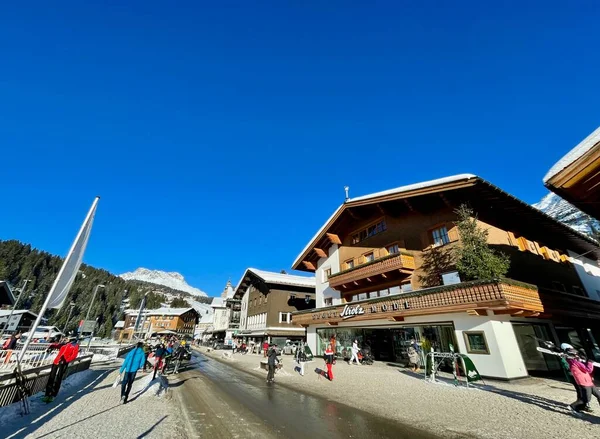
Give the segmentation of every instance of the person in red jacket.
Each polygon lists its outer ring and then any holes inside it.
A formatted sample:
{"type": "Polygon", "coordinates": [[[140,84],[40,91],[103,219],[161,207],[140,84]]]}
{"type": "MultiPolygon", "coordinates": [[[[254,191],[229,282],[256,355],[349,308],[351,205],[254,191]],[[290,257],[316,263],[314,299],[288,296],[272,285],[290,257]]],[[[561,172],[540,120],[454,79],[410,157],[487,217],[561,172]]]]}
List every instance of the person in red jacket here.
{"type": "Polygon", "coordinates": [[[53,362],[45,393],[44,402],[52,402],[57,395],[60,389],[62,381],[67,370],[68,364],[76,358],[79,352],[79,347],[77,338],[75,337],[70,339],[69,343],[62,345],[58,344],[54,344],[49,347],[50,350],[58,348],[60,346],[59,352],[53,362]]]}

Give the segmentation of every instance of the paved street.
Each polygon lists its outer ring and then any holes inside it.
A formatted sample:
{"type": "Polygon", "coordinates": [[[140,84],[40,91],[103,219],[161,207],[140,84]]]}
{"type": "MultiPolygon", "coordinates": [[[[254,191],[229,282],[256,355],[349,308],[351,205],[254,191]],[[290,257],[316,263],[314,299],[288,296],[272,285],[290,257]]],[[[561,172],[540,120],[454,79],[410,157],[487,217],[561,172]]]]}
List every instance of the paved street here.
{"type": "Polygon", "coordinates": [[[327,399],[307,394],[274,384],[266,384],[263,379],[238,370],[195,352],[190,367],[170,381],[170,391],[174,402],[188,425],[188,434],[193,437],[228,438],[352,438],[399,438],[434,439],[434,437],[416,430],[327,399]]]}

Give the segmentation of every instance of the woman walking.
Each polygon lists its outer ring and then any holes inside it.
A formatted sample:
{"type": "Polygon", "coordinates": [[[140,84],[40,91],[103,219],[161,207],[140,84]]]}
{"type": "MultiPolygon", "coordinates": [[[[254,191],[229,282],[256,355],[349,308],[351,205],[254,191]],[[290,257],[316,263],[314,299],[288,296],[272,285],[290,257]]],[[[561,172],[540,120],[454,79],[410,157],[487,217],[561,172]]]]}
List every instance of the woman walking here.
{"type": "Polygon", "coordinates": [[[327,378],[331,381],[333,380],[333,376],[332,367],[334,360],[334,353],[331,344],[329,344],[326,349],[324,356],[327,370],[327,378]]]}

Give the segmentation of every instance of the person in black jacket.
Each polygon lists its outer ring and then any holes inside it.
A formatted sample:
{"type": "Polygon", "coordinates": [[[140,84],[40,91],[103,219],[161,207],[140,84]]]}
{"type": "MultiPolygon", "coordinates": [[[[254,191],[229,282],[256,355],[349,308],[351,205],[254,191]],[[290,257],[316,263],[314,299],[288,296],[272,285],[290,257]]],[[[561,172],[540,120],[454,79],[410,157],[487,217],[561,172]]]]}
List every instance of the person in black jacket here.
{"type": "Polygon", "coordinates": [[[275,369],[278,362],[277,355],[277,351],[275,345],[270,345],[270,347],[267,354],[268,360],[268,368],[267,383],[274,382],[274,379],[275,369]]]}

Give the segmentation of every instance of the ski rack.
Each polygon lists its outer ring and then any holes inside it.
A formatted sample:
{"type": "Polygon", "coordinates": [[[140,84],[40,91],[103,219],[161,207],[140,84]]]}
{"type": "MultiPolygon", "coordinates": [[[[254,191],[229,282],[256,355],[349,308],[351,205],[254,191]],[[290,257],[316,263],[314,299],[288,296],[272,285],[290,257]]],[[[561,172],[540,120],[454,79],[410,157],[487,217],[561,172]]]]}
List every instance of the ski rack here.
{"type": "MultiPolygon", "coordinates": [[[[431,373],[428,377],[428,372],[427,361],[425,365],[425,375],[424,379],[435,384],[436,380],[436,374],[443,361],[436,362],[436,359],[443,360],[448,359],[452,359],[452,369],[455,386],[460,386],[460,381],[457,374],[458,366],[457,360],[460,360],[463,370],[467,370],[464,359],[459,353],[451,352],[436,352],[432,350],[425,356],[431,358],[431,373]]],[[[470,388],[468,376],[465,376],[466,387],[470,388]]]]}

